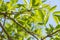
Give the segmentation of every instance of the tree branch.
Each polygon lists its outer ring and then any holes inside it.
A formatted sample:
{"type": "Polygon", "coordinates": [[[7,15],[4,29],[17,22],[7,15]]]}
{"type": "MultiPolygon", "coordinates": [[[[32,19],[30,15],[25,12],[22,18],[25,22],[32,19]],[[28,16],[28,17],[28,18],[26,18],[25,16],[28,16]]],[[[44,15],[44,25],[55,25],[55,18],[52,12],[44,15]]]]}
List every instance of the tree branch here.
{"type": "Polygon", "coordinates": [[[11,20],[13,21],[22,28],[29,34],[36,38],[38,40],[39,40],[33,33],[29,31],[20,23],[14,19],[6,15],[6,13],[0,13],[1,14],[5,15],[7,17],[11,20]]]}
{"type": "Polygon", "coordinates": [[[3,26],[5,26],[6,17],[4,16],[3,26]]]}
{"type": "Polygon", "coordinates": [[[50,34],[49,34],[41,39],[42,40],[43,40],[48,37],[53,37],[51,36],[60,31],[60,29],[56,31],[50,34]]]}
{"type": "Polygon", "coordinates": [[[0,21],[0,25],[3,31],[4,31],[8,38],[8,40],[13,40],[11,38],[5,29],[1,22],[0,21]]]}

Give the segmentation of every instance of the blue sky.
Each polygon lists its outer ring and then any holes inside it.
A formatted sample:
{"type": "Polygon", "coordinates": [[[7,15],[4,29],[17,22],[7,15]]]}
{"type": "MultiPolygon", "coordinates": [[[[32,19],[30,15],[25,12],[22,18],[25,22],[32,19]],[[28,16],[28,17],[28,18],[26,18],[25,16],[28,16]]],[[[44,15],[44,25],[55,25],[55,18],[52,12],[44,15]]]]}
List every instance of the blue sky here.
{"type": "MultiPolygon", "coordinates": [[[[60,11],[60,0],[48,0],[44,3],[46,3],[52,6],[57,5],[57,7],[55,11],[60,11]]],[[[52,15],[51,14],[48,22],[48,23],[53,24],[51,25],[56,26],[56,24],[54,20],[52,15]]],[[[47,23],[47,25],[48,25],[48,24],[47,23]]]]}
{"type": "MultiPolygon", "coordinates": [[[[60,0],[48,0],[44,3],[46,3],[52,6],[57,5],[57,7],[55,11],[60,11],[60,0]]],[[[50,15],[50,16],[47,26],[50,26],[48,24],[50,24],[54,26],[56,26],[56,24],[54,20],[52,15],[50,15]]],[[[49,40],[49,38],[46,38],[46,40],[49,40]]]]}

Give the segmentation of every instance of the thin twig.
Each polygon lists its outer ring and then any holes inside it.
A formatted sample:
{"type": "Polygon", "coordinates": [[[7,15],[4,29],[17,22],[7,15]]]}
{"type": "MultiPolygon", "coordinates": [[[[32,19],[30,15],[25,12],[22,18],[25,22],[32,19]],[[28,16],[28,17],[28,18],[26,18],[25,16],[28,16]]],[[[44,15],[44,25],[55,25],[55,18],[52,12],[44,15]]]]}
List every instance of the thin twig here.
{"type": "Polygon", "coordinates": [[[48,37],[53,37],[51,36],[60,31],[60,29],[56,31],[50,34],[49,34],[41,39],[42,40],[43,40],[48,37]]]}
{"type": "Polygon", "coordinates": [[[8,38],[8,40],[13,40],[11,38],[5,29],[1,22],[0,21],[0,25],[3,31],[4,31],[8,38]]]}
{"type": "Polygon", "coordinates": [[[6,17],[4,16],[3,26],[5,26],[6,17]]]}

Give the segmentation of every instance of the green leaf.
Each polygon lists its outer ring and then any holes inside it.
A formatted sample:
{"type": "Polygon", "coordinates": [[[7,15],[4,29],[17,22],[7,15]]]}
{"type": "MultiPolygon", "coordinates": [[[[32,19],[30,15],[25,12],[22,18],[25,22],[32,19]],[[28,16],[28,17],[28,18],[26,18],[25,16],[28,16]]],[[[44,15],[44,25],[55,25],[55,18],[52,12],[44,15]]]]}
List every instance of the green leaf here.
{"type": "Polygon", "coordinates": [[[14,15],[14,18],[16,18],[20,16],[20,13],[18,13],[14,15]]]}
{"type": "Polygon", "coordinates": [[[27,4],[27,0],[23,0],[24,4],[27,4]]]}
{"type": "Polygon", "coordinates": [[[54,19],[57,25],[59,22],[59,20],[57,16],[53,16],[54,19]]]}
{"type": "Polygon", "coordinates": [[[26,40],[31,40],[31,37],[30,37],[26,40]]]}
{"type": "Polygon", "coordinates": [[[23,37],[20,37],[19,40],[23,40],[23,37]]]}
{"type": "Polygon", "coordinates": [[[60,22],[60,16],[57,16],[59,20],[60,22]]]}
{"type": "Polygon", "coordinates": [[[11,4],[16,4],[18,1],[19,0],[10,0],[11,4]]]}
{"type": "Polygon", "coordinates": [[[23,4],[18,4],[17,3],[16,8],[19,8],[25,5],[23,4]]]}
{"type": "Polygon", "coordinates": [[[41,29],[36,29],[35,28],[34,33],[37,34],[38,39],[39,38],[41,38],[42,34],[41,35],[42,31],[41,29]],[[39,35],[40,35],[40,36],[39,37],[39,35]]]}
{"type": "Polygon", "coordinates": [[[51,32],[52,31],[53,33],[54,27],[50,24],[49,24],[51,32]]]}
{"type": "Polygon", "coordinates": [[[56,11],[58,12],[54,12],[53,15],[54,16],[56,16],[56,21],[57,19],[59,23],[60,19],[60,11],[56,11]]]}
{"type": "Polygon", "coordinates": [[[53,13],[53,15],[58,16],[60,15],[60,11],[57,11],[53,13]]]}
{"type": "Polygon", "coordinates": [[[35,0],[35,5],[37,5],[38,3],[38,5],[42,3],[42,1],[40,0],[35,0]]]}
{"type": "Polygon", "coordinates": [[[52,12],[55,10],[57,6],[56,5],[52,7],[49,11],[52,12]]]}
{"type": "Polygon", "coordinates": [[[60,22],[60,15],[55,15],[58,19],[60,22]]]}
{"type": "Polygon", "coordinates": [[[44,20],[44,25],[46,25],[49,19],[50,12],[49,14],[45,15],[44,20]]]}
{"type": "Polygon", "coordinates": [[[5,3],[2,3],[0,7],[0,11],[2,12],[6,11],[5,12],[7,11],[7,7],[5,3]]]}
{"type": "Polygon", "coordinates": [[[28,1],[27,3],[28,0],[23,0],[24,4],[24,6],[26,9],[28,5],[28,1]]]}
{"type": "Polygon", "coordinates": [[[60,25],[57,25],[55,29],[60,29],[60,25]]]}
{"type": "Polygon", "coordinates": [[[41,10],[44,16],[45,16],[47,12],[45,12],[47,11],[43,9],[41,10]]]}
{"type": "Polygon", "coordinates": [[[13,8],[11,3],[9,2],[6,3],[8,11],[12,10],[12,8],[13,8]]]}
{"type": "Polygon", "coordinates": [[[38,25],[43,25],[45,23],[38,23],[38,25]]]}
{"type": "Polygon", "coordinates": [[[46,28],[46,33],[48,34],[52,33],[51,32],[50,28],[46,28]]]}
{"type": "Polygon", "coordinates": [[[0,0],[0,4],[2,4],[3,0],[0,0]]]}
{"type": "Polygon", "coordinates": [[[34,20],[36,20],[36,22],[41,22],[42,24],[44,17],[44,16],[41,10],[35,10],[34,20]]]}
{"type": "Polygon", "coordinates": [[[42,1],[40,0],[30,0],[30,7],[38,7],[41,3],[42,5],[42,1]]]}
{"type": "Polygon", "coordinates": [[[50,10],[51,6],[50,8],[50,5],[46,4],[42,4],[42,8],[44,8],[50,10]]]}

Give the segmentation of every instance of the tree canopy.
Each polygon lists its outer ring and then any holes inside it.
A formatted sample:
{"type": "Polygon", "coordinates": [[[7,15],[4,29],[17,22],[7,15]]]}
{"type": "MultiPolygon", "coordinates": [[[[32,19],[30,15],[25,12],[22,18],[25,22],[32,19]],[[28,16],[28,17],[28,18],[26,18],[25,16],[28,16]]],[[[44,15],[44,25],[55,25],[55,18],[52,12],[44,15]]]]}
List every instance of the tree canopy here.
{"type": "Polygon", "coordinates": [[[0,31],[1,29],[0,34],[0,40],[47,40],[45,39],[49,37],[50,39],[51,40],[60,40],[60,23],[59,25],[60,21],[60,11],[55,11],[55,10],[57,6],[58,5],[56,5],[52,7],[51,6],[51,5],[43,3],[47,1],[45,0],[29,0],[29,3],[28,1],[27,3],[28,0],[23,0],[23,4],[18,3],[19,0],[11,0],[8,2],[3,1],[5,0],[0,0],[0,31]],[[45,26],[47,25],[49,20],[50,14],[52,14],[54,20],[57,25],[56,26],[55,28],[53,25],[49,24],[49,27],[45,26]]]}

